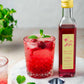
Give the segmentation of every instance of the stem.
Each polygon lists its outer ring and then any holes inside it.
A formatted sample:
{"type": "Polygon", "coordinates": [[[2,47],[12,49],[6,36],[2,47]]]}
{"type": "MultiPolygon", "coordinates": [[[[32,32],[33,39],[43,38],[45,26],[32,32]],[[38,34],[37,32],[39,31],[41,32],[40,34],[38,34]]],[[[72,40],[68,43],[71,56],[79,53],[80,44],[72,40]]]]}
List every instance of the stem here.
{"type": "Polygon", "coordinates": [[[12,37],[12,35],[0,35],[1,36],[7,38],[8,37],[12,37]]]}

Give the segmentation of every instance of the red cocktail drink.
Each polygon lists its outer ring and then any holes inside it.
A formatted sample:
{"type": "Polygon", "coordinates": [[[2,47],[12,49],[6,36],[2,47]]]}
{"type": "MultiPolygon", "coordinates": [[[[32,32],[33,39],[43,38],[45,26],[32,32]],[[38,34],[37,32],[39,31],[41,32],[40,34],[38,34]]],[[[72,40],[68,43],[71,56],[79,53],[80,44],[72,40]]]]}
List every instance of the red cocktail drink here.
{"type": "Polygon", "coordinates": [[[0,84],[7,84],[7,80],[1,79],[0,80],[0,84]]]}
{"type": "Polygon", "coordinates": [[[2,56],[0,56],[0,84],[8,84],[8,59],[6,57],[2,56]]]}
{"type": "Polygon", "coordinates": [[[26,63],[27,71],[29,75],[30,76],[36,78],[44,78],[49,76],[52,75],[53,71],[53,65],[54,55],[55,41],[55,37],[52,36],[48,38],[41,38],[40,35],[37,35],[38,39],[29,39],[28,36],[24,38],[24,45],[25,51],[26,63]]]}

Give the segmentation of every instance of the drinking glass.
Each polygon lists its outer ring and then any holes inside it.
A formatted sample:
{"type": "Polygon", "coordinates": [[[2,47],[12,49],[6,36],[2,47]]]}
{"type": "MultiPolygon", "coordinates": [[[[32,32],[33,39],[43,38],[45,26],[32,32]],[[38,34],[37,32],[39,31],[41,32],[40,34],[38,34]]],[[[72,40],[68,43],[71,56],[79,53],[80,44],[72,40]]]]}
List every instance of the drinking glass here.
{"type": "Polygon", "coordinates": [[[8,84],[8,58],[4,56],[0,56],[0,84],[8,84]]]}
{"type": "Polygon", "coordinates": [[[54,56],[55,42],[55,38],[56,37],[52,36],[48,38],[40,38],[39,34],[38,36],[37,34],[38,38],[39,39],[29,39],[27,35],[23,40],[24,40],[25,57],[26,61],[26,66],[28,75],[35,78],[44,78],[52,75],[53,73],[53,64],[54,56]]]}

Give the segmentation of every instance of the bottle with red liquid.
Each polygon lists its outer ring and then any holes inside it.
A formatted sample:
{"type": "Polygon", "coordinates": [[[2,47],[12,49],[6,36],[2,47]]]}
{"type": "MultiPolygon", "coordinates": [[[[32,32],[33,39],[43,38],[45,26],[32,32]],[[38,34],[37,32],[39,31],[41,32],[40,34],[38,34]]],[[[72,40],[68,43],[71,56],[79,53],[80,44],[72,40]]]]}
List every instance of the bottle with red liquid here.
{"type": "Polygon", "coordinates": [[[70,77],[74,76],[75,72],[76,58],[76,28],[75,21],[72,15],[73,1],[74,0],[61,0],[62,13],[62,17],[59,27],[59,76],[62,77],[70,77]]]}

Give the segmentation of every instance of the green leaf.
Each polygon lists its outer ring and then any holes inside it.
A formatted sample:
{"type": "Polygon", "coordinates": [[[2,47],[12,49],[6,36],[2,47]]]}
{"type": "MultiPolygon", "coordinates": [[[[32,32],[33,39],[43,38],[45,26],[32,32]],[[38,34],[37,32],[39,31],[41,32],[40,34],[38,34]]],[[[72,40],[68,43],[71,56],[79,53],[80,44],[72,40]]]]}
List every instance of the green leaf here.
{"type": "Polygon", "coordinates": [[[8,26],[8,22],[6,20],[3,22],[3,26],[6,27],[8,26]]]}
{"type": "Polygon", "coordinates": [[[17,75],[16,81],[17,79],[17,83],[21,83],[22,78],[21,80],[22,76],[20,74],[18,77],[17,75]]]}
{"type": "Polygon", "coordinates": [[[0,39],[2,43],[5,39],[6,38],[0,35],[0,39]]]}
{"type": "Polygon", "coordinates": [[[3,25],[3,21],[1,19],[0,22],[0,36],[1,34],[4,29],[3,25]]]}
{"type": "Polygon", "coordinates": [[[4,9],[3,8],[3,5],[1,3],[0,5],[0,10],[4,9]]]}
{"type": "Polygon", "coordinates": [[[7,42],[8,41],[12,41],[12,37],[6,37],[7,42]]]}
{"type": "Polygon", "coordinates": [[[8,35],[12,36],[13,29],[9,27],[5,28],[4,29],[2,32],[3,35],[8,35]]]}
{"type": "Polygon", "coordinates": [[[12,28],[15,26],[12,24],[9,26],[12,28]]]}
{"type": "Polygon", "coordinates": [[[6,17],[8,15],[10,15],[10,9],[8,8],[4,8],[2,11],[3,15],[6,17]]]}
{"type": "Polygon", "coordinates": [[[7,17],[12,23],[14,20],[14,19],[12,15],[7,15],[7,17]]]}
{"type": "Polygon", "coordinates": [[[13,21],[15,22],[15,25],[17,25],[17,20],[13,21]]]}
{"type": "Polygon", "coordinates": [[[42,38],[48,38],[52,36],[49,35],[43,35],[42,38]]]}
{"type": "Polygon", "coordinates": [[[35,82],[29,82],[26,84],[35,84],[35,82]]]}
{"type": "Polygon", "coordinates": [[[8,8],[6,8],[7,12],[7,14],[10,14],[10,9],[8,8]]]}
{"type": "Polygon", "coordinates": [[[25,76],[18,75],[16,79],[18,84],[24,83],[26,80],[25,76]]]}
{"type": "Polygon", "coordinates": [[[27,38],[31,39],[38,39],[38,37],[34,35],[32,35],[27,38]]]}
{"type": "Polygon", "coordinates": [[[0,27],[3,27],[3,22],[4,21],[0,20],[0,27]]]}
{"type": "Polygon", "coordinates": [[[7,9],[5,7],[2,11],[2,15],[3,13],[4,17],[7,13],[7,9]]]}
{"type": "Polygon", "coordinates": [[[3,19],[4,23],[4,27],[9,26],[10,20],[7,18],[5,18],[3,19]]]}
{"type": "Polygon", "coordinates": [[[40,29],[40,34],[42,37],[43,33],[43,29],[40,29]]]}
{"type": "Polygon", "coordinates": [[[10,13],[15,13],[17,11],[15,9],[11,9],[10,13]]]}
{"type": "Polygon", "coordinates": [[[5,29],[2,27],[0,27],[0,35],[3,33],[1,32],[5,29]]]}
{"type": "Polygon", "coordinates": [[[0,12],[0,19],[4,18],[3,17],[3,15],[1,11],[0,12]]]}

